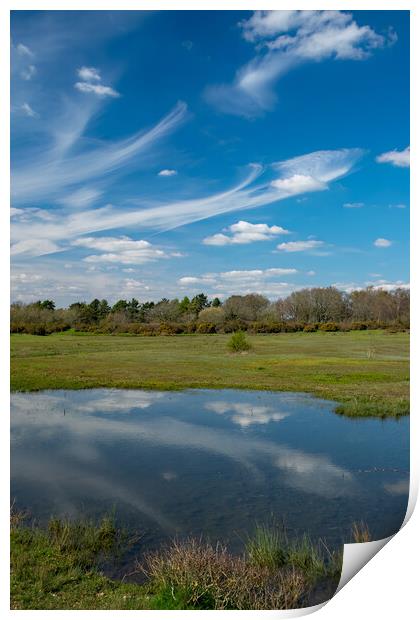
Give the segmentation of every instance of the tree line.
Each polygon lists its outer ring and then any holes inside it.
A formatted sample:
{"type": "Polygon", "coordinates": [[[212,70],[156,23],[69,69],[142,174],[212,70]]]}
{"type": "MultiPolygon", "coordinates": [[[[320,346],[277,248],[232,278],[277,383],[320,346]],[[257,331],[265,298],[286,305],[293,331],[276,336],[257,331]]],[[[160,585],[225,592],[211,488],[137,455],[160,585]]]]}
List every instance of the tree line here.
{"type": "Polygon", "coordinates": [[[11,304],[11,332],[43,335],[71,329],[101,333],[128,333],[149,335],[187,333],[227,333],[240,330],[268,333],[295,331],[333,331],[355,329],[373,329],[382,328],[409,329],[410,295],[408,290],[400,288],[390,291],[371,287],[347,293],[331,286],[303,289],[292,293],[286,298],[272,301],[260,294],[233,295],[223,301],[218,298],[210,299],[203,292],[191,298],[185,296],[182,300],[162,298],[159,302],[121,299],[111,306],[106,299],[72,303],[66,308],[57,308],[53,300],[41,300],[26,304],[18,302],[11,304]]]}

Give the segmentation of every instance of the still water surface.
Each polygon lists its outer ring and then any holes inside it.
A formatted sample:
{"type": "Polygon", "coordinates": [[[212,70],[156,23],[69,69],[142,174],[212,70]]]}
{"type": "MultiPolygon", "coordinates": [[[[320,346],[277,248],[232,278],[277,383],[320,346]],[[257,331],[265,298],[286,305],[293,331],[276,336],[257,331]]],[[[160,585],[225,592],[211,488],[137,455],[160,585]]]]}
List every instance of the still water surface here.
{"type": "Polygon", "coordinates": [[[160,392],[129,390],[92,389],[77,391],[56,390],[33,393],[14,393],[11,398],[12,498],[41,522],[53,515],[97,517],[114,508],[118,522],[142,532],[142,547],[153,547],[176,535],[194,535],[222,541],[239,551],[247,534],[252,532],[256,523],[284,523],[291,534],[307,533],[335,545],[348,541],[351,522],[365,520],[375,539],[395,533],[403,521],[407,504],[409,481],[409,420],[350,419],[333,414],[334,403],[301,394],[229,390],[189,390],[181,392],[160,392]]]}

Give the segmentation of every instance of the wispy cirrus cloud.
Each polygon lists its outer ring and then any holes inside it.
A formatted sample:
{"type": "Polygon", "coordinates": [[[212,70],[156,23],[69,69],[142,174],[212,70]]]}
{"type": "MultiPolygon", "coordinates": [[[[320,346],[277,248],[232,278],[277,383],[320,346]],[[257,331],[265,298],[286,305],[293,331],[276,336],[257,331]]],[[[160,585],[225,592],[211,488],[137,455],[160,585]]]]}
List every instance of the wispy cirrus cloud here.
{"type": "Polygon", "coordinates": [[[30,48],[22,43],[18,43],[16,47],[17,51],[20,56],[28,57],[33,58],[34,54],[30,48]]]}
{"type": "Polygon", "coordinates": [[[39,115],[38,114],[27,102],[24,102],[19,108],[20,111],[26,116],[31,118],[35,118],[39,115]]]}
{"type": "Polygon", "coordinates": [[[153,127],[146,131],[142,130],[123,140],[103,144],[98,147],[89,148],[88,143],[85,145],[82,137],[85,127],[91,116],[91,109],[76,111],[71,117],[72,126],[57,131],[55,138],[55,145],[46,152],[44,148],[30,160],[14,165],[12,173],[12,198],[15,203],[62,197],[63,192],[69,189],[74,191],[77,186],[107,174],[113,173],[125,166],[176,129],[185,119],[187,108],[185,103],[179,102],[174,109],[153,127]],[[71,147],[80,142],[85,146],[84,150],[75,154],[70,153],[71,147]]]}
{"type": "Polygon", "coordinates": [[[364,207],[366,205],[362,202],[348,202],[343,204],[343,208],[350,209],[359,209],[364,207]]]}
{"type": "Polygon", "coordinates": [[[20,42],[14,46],[12,42],[11,53],[11,66],[12,74],[17,76],[22,80],[29,81],[37,74],[37,68],[35,64],[35,55],[30,47],[20,42]]]}
{"type": "Polygon", "coordinates": [[[313,240],[293,241],[287,242],[277,245],[277,250],[284,252],[291,253],[309,251],[317,250],[325,246],[325,242],[320,240],[315,240],[311,239],[313,240]]]}
{"type": "Polygon", "coordinates": [[[396,150],[392,150],[384,153],[376,157],[376,161],[379,163],[388,163],[394,166],[399,167],[410,167],[410,147],[408,146],[401,151],[396,150]]]}
{"type": "MultiPolygon", "coordinates": [[[[328,183],[349,173],[353,166],[363,153],[360,149],[343,149],[336,151],[320,151],[273,164],[265,169],[260,165],[251,164],[247,175],[244,180],[226,191],[195,199],[175,201],[141,208],[124,208],[110,205],[96,209],[65,213],[54,213],[48,226],[35,223],[17,222],[13,227],[12,238],[17,241],[28,238],[37,239],[48,239],[56,242],[95,232],[130,226],[136,226],[145,229],[161,231],[168,230],[224,213],[259,207],[283,200],[307,191],[314,191],[318,188],[327,189],[328,183]],[[298,187],[291,183],[273,184],[273,174],[279,181],[298,176],[307,178],[309,182],[298,187]],[[272,178],[255,182],[264,174],[272,178]]],[[[81,170],[81,162],[77,160],[77,169],[80,176],[92,176],[107,169],[112,170],[118,166],[140,150],[140,145],[155,141],[147,134],[124,145],[119,144],[110,154],[100,152],[96,161],[87,156],[83,156],[83,163],[87,165],[85,170],[81,170]]],[[[179,111],[173,120],[164,119],[158,126],[151,131],[154,139],[167,132],[172,125],[179,122],[179,111]]],[[[65,170],[60,180],[62,185],[66,178],[73,178],[73,168],[76,164],[73,161],[69,171],[65,170]]],[[[140,207],[145,204],[143,200],[138,200],[140,207]]],[[[45,180],[40,180],[43,189],[45,180]]]]}
{"type": "Polygon", "coordinates": [[[103,195],[103,191],[95,188],[87,187],[83,187],[76,190],[70,194],[58,199],[58,203],[59,203],[67,207],[84,208],[88,207],[95,202],[103,195]]]}
{"type": "Polygon", "coordinates": [[[259,241],[265,241],[270,240],[279,235],[291,234],[289,231],[277,225],[270,226],[264,223],[254,224],[241,220],[225,229],[223,229],[231,235],[220,233],[207,237],[203,239],[203,244],[207,245],[220,246],[240,244],[247,244],[259,241]]]}
{"type": "Polygon", "coordinates": [[[37,70],[35,65],[30,64],[21,70],[20,74],[21,78],[28,81],[32,79],[36,74],[37,70]]]}
{"type": "Polygon", "coordinates": [[[377,33],[368,25],[358,26],[351,13],[332,10],[311,10],[307,11],[291,10],[264,11],[258,10],[248,19],[239,23],[244,39],[256,46],[256,55],[250,62],[238,70],[231,84],[221,84],[208,87],[205,93],[206,100],[224,113],[250,117],[257,116],[273,107],[276,100],[275,85],[282,76],[303,63],[324,61],[329,59],[338,60],[363,60],[369,57],[373,50],[392,44],[396,39],[396,34],[390,30],[386,36],[377,33]]]}
{"type": "Polygon", "coordinates": [[[51,240],[45,238],[29,239],[23,239],[12,244],[10,250],[11,256],[24,255],[28,257],[32,257],[41,256],[58,252],[62,249],[57,243],[51,240]]]}

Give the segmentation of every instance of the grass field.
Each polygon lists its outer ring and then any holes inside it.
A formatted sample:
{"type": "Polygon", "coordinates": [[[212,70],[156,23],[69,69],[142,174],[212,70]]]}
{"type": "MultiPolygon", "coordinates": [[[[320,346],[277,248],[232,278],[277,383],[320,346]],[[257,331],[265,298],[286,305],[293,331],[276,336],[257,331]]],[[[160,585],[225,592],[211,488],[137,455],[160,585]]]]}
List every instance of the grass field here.
{"type": "Polygon", "coordinates": [[[157,389],[206,388],[229,388],[307,392],[339,402],[336,412],[356,416],[395,416],[409,414],[409,335],[405,333],[388,333],[376,330],[332,333],[302,333],[249,335],[251,351],[241,354],[230,354],[227,349],[228,335],[189,335],[146,337],[68,333],[53,334],[45,337],[15,334],[11,336],[11,389],[26,391],[57,388],[74,389],[101,387],[157,389]]]}

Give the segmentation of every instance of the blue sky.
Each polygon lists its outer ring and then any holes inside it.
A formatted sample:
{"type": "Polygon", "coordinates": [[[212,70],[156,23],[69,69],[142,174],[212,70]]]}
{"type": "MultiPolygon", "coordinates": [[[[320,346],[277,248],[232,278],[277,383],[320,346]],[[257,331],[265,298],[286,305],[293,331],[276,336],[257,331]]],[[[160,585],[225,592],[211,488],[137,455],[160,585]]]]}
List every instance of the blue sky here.
{"type": "Polygon", "coordinates": [[[212,297],[257,292],[276,299],[302,287],[336,285],[345,290],[371,285],[391,288],[409,281],[409,12],[405,11],[259,11],[43,12],[21,11],[12,13],[12,229],[12,299],[26,301],[52,297],[61,305],[96,297],[154,299],[195,294],[202,291],[212,297]]]}

